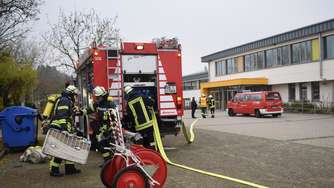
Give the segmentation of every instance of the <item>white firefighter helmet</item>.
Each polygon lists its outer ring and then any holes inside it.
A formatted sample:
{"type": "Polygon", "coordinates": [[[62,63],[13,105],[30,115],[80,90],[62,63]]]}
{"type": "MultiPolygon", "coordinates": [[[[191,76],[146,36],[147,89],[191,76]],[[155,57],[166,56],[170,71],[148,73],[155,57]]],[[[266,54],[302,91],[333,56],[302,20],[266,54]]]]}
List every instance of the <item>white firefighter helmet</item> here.
{"type": "Polygon", "coordinates": [[[76,94],[78,94],[78,90],[77,87],[76,87],[73,85],[68,85],[65,90],[68,94],[78,95],[76,94]]]}
{"type": "Polygon", "coordinates": [[[105,91],[104,87],[100,86],[96,86],[93,90],[93,92],[96,97],[103,96],[107,94],[106,89],[105,91]]]}
{"type": "Polygon", "coordinates": [[[129,93],[134,89],[130,86],[125,86],[124,91],[127,95],[129,93]]]}
{"type": "Polygon", "coordinates": [[[211,95],[208,96],[209,98],[213,98],[213,96],[211,95]]]}

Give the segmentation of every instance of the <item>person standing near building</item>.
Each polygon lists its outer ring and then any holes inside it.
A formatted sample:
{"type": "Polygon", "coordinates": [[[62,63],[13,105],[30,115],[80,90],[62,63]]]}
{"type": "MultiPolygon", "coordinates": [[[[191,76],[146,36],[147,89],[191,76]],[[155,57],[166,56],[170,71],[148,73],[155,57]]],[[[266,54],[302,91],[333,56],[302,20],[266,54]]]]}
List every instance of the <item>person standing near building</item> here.
{"type": "Polygon", "coordinates": [[[195,99],[196,98],[192,97],[191,104],[191,110],[192,118],[197,118],[195,116],[195,112],[197,108],[197,104],[195,99]]]}
{"type": "Polygon", "coordinates": [[[209,95],[208,98],[208,106],[210,110],[211,116],[213,119],[215,116],[215,100],[212,95],[209,95]]]}
{"type": "Polygon", "coordinates": [[[206,94],[202,94],[201,98],[200,96],[200,100],[199,103],[200,101],[201,114],[203,118],[206,118],[207,108],[207,99],[205,95],[206,94]]]}
{"type": "MultiPolygon", "coordinates": [[[[51,117],[50,128],[52,128],[56,129],[70,133],[74,133],[75,130],[73,116],[78,113],[77,109],[74,104],[76,96],[77,96],[78,92],[77,88],[73,85],[68,85],[65,90],[61,93],[61,96],[56,103],[51,117]]],[[[60,172],[60,165],[63,160],[63,159],[55,157],[51,157],[53,158],[50,161],[50,176],[59,177],[64,175],[60,172]]],[[[79,173],[81,172],[80,170],[75,168],[74,163],[70,161],[65,161],[65,174],[67,175],[79,173]]]]}

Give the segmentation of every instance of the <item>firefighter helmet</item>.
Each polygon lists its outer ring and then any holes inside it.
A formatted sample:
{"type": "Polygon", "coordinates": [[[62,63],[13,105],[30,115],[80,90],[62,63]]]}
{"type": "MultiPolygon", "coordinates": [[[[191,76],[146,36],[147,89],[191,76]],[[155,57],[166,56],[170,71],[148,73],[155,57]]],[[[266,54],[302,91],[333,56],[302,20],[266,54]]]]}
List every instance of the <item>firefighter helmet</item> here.
{"type": "Polygon", "coordinates": [[[125,86],[124,90],[126,94],[128,94],[134,89],[130,86],[125,86]]]}
{"type": "Polygon", "coordinates": [[[65,90],[65,92],[69,94],[76,95],[78,94],[78,89],[73,85],[68,85],[65,90]]]}
{"type": "Polygon", "coordinates": [[[202,97],[205,97],[205,94],[203,92],[202,97]]]}
{"type": "Polygon", "coordinates": [[[211,95],[208,96],[209,98],[213,98],[213,96],[211,95]]]}
{"type": "Polygon", "coordinates": [[[96,86],[93,90],[93,92],[96,97],[103,96],[107,94],[106,89],[105,91],[104,87],[100,86],[96,86]]]}

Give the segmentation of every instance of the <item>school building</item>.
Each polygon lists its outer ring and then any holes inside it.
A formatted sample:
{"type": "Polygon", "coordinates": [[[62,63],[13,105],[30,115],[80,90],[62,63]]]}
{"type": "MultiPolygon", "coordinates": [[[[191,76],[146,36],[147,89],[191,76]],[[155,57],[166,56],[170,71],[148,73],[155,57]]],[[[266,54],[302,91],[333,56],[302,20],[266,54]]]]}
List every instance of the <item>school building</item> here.
{"type": "Polygon", "coordinates": [[[220,104],[217,108],[226,109],[226,102],[232,98],[236,92],[271,90],[280,92],[283,102],[302,101],[306,101],[318,104],[333,105],[334,99],[334,18],[323,22],[307,26],[287,32],[231,48],[220,51],[201,57],[201,61],[208,64],[208,82],[201,84],[201,92],[212,94],[220,104]]]}

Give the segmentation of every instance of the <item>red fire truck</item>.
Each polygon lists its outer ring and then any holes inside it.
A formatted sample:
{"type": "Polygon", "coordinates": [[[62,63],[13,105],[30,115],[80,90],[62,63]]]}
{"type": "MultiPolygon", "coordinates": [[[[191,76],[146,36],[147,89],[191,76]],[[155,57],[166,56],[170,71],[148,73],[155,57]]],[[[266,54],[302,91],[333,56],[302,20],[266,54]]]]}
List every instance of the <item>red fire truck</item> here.
{"type": "MultiPolygon", "coordinates": [[[[112,96],[114,102],[119,106],[121,117],[123,117],[126,110],[126,102],[124,96],[124,87],[128,85],[132,86],[137,93],[153,98],[155,102],[154,107],[157,113],[160,128],[162,135],[173,134],[177,134],[180,130],[180,123],[182,122],[183,110],[182,64],[181,63],[181,46],[175,38],[171,39],[158,39],[148,43],[140,42],[121,42],[119,48],[112,48],[105,46],[94,46],[83,55],[79,63],[78,85],[81,91],[81,102],[83,106],[88,106],[92,99],[92,91],[95,86],[104,86],[109,92],[109,96],[112,96]]],[[[122,121],[126,122],[125,117],[122,121]]]]}

